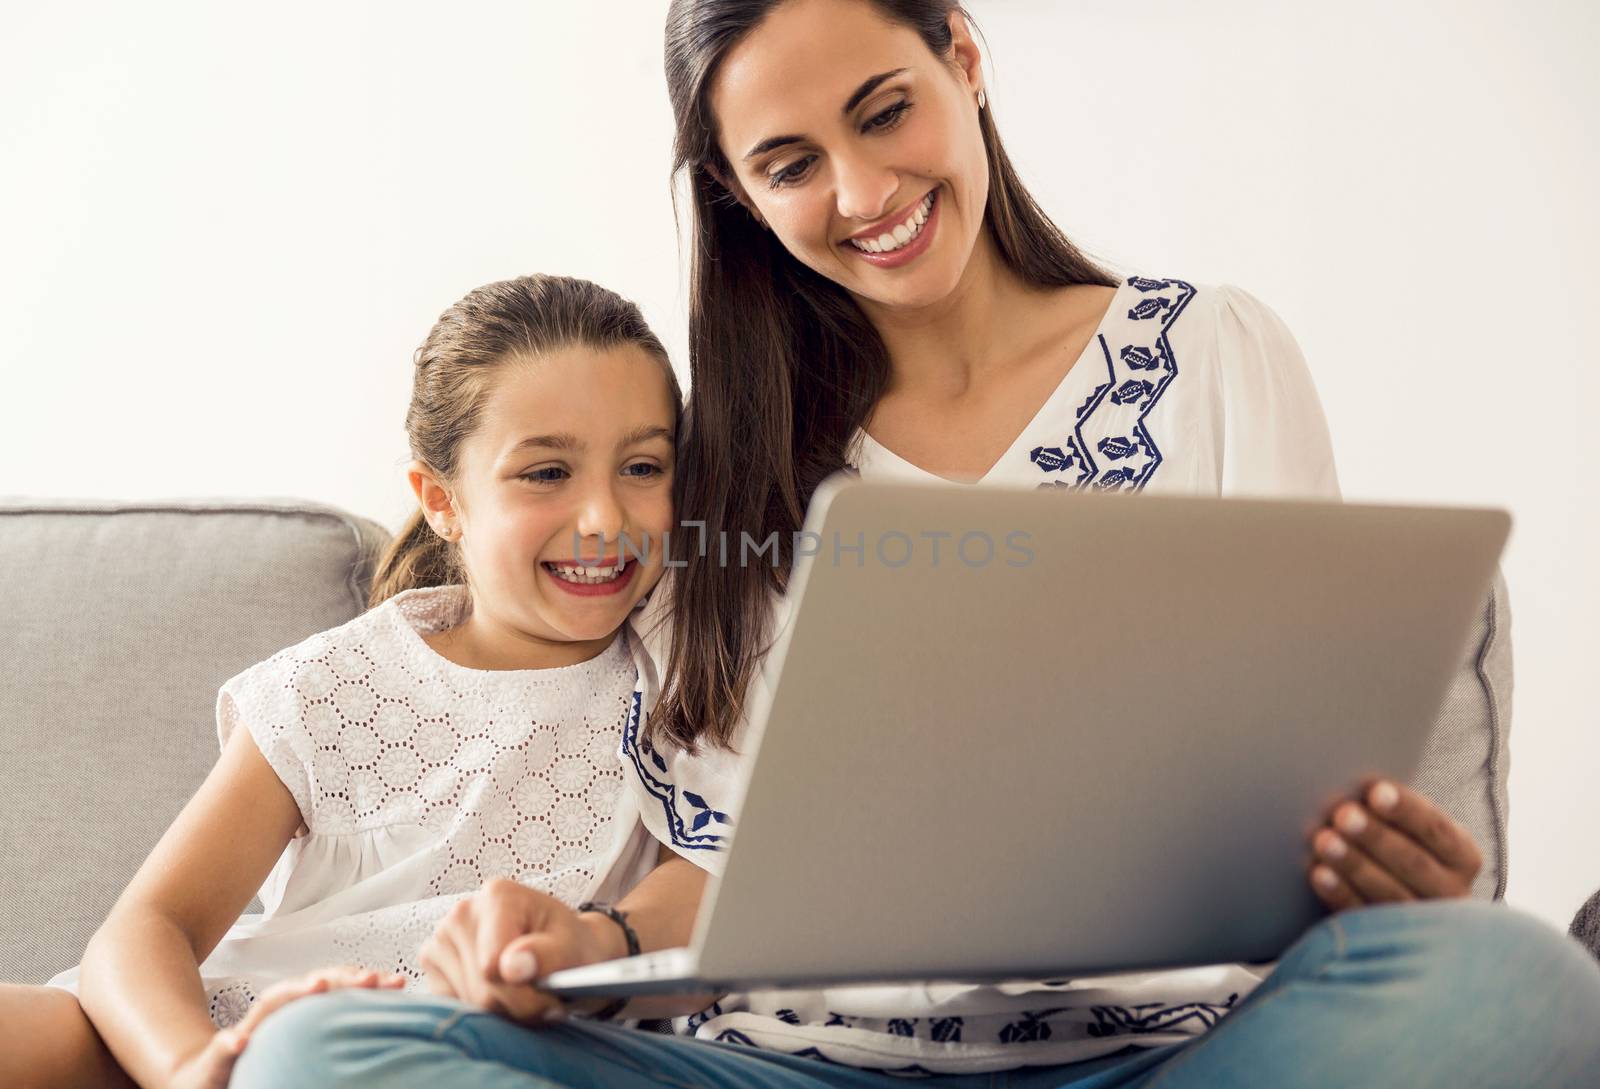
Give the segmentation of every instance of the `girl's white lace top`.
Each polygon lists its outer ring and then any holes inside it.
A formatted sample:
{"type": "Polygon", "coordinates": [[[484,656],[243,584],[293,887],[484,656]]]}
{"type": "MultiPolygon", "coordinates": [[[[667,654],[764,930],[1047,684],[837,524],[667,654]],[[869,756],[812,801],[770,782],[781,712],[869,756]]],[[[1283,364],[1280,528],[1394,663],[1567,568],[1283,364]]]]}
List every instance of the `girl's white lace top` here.
{"type": "MultiPolygon", "coordinates": [[[[631,638],[622,633],[603,654],[574,666],[537,670],[485,671],[459,666],[437,653],[421,637],[460,624],[472,607],[463,586],[407,590],[338,628],[317,634],[230,679],[220,690],[216,707],[220,741],[242,725],[298,802],[304,823],[261,889],[262,914],[243,916],[201,967],[214,1022],[230,1025],[272,982],[338,962],[404,973],[420,984],[416,952],[451,905],[495,876],[513,879],[574,905],[594,892],[627,850],[635,818],[615,819],[623,784],[617,740],[639,700],[631,638]]],[[[74,990],[76,968],[50,982],[74,990]]]]}

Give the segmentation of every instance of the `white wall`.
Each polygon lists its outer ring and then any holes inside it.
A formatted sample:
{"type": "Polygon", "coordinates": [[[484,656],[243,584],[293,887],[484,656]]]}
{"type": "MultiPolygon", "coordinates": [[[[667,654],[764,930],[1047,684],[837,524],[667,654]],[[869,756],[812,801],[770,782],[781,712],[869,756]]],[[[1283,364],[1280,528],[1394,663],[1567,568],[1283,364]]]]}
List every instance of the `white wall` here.
{"type": "MultiPolygon", "coordinates": [[[[0,493],[51,496],[295,495],[325,500],[396,525],[405,512],[403,417],[412,351],[439,311],[475,284],[535,269],[590,276],[636,299],[682,361],[684,295],[666,177],[671,127],[660,69],[662,0],[605,3],[282,3],[265,10],[178,0],[134,7],[94,0],[70,7],[8,4],[0,50],[0,493]]],[[[1507,504],[1518,520],[1509,559],[1517,650],[1511,900],[1562,924],[1600,879],[1593,838],[1600,829],[1600,718],[1590,686],[1600,588],[1588,558],[1598,555],[1596,350],[1583,325],[1600,291],[1595,261],[1600,162],[1582,121],[1600,105],[1600,13],[1585,0],[1306,3],[971,0],[994,54],[991,101],[1026,178],[1072,236],[1121,269],[1244,285],[1273,305],[1297,332],[1322,388],[1349,497],[1507,504]]]]}

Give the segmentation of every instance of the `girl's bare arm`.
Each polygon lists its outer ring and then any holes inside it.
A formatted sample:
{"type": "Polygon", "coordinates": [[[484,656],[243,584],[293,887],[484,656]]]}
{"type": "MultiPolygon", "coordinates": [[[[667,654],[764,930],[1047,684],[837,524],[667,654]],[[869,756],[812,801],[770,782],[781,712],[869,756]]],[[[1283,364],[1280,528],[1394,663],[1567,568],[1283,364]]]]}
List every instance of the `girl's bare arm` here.
{"type": "Polygon", "coordinates": [[[206,1047],[215,1034],[198,968],[243,911],[302,822],[298,804],[259,751],[247,729],[235,730],[212,771],[156,846],[90,942],[81,965],[80,1003],[121,1066],[141,1085],[150,1088],[168,1085],[177,1070],[206,1047]]]}

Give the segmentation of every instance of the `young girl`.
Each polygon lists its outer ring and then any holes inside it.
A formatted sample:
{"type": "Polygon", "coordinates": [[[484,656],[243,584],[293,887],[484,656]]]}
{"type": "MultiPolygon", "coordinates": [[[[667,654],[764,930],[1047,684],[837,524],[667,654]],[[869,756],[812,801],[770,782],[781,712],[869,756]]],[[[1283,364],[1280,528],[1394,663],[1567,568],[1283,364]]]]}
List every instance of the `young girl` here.
{"type": "MultiPolygon", "coordinates": [[[[224,684],[216,708],[223,756],[92,939],[81,967],[50,981],[81,999],[47,988],[5,998],[0,1084],[123,1084],[124,1074],[148,1089],[226,1085],[234,1062],[265,1013],[313,991],[350,987],[398,989],[421,981],[417,950],[455,903],[498,877],[541,890],[568,906],[634,882],[654,862],[633,822],[612,821],[623,783],[617,740],[639,707],[636,647],[621,629],[662,573],[662,536],[669,527],[679,391],[664,350],[632,303],[585,281],[537,275],[478,288],[444,313],[417,354],[407,427],[414,459],[407,472],[420,507],[380,561],[367,613],[278,653],[224,684]],[[259,888],[263,914],[239,917],[259,888]]],[[[597,937],[615,922],[593,913],[597,937]]]]}

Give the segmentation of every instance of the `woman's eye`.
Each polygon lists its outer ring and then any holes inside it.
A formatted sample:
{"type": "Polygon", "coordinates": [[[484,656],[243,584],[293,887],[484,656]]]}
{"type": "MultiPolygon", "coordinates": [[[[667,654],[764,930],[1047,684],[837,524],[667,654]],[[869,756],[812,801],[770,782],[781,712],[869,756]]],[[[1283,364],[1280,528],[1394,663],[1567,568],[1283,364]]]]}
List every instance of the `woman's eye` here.
{"type": "Polygon", "coordinates": [[[902,101],[884,110],[867,121],[864,126],[865,131],[884,131],[895,127],[912,106],[908,101],[902,101]]]}
{"type": "Polygon", "coordinates": [[[521,474],[519,478],[537,483],[556,483],[565,478],[569,475],[565,469],[558,467],[544,467],[521,474]]]}
{"type": "Polygon", "coordinates": [[[650,463],[635,463],[624,468],[625,475],[634,476],[643,479],[662,474],[663,470],[660,466],[650,463]]]}
{"type": "Polygon", "coordinates": [[[770,173],[768,178],[770,187],[775,189],[798,181],[808,170],[815,156],[807,156],[786,166],[780,170],[770,173]]]}

